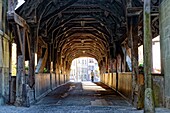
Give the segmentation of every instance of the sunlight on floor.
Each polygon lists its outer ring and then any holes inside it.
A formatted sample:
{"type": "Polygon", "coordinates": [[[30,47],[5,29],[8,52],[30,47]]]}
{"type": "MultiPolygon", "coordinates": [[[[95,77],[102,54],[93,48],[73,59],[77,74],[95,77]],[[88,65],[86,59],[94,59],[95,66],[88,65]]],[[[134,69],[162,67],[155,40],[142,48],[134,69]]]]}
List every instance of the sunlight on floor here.
{"type": "Polygon", "coordinates": [[[106,91],[106,89],[102,88],[102,87],[97,85],[97,84],[90,82],[82,82],[82,83],[83,90],[87,90],[96,91],[106,91]]]}

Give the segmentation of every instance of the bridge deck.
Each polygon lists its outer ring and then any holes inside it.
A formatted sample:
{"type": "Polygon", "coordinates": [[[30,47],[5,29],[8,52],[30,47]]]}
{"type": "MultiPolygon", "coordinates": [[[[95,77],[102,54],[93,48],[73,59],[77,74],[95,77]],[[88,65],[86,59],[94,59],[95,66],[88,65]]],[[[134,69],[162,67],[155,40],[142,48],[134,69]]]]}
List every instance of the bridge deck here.
{"type": "Polygon", "coordinates": [[[75,83],[71,82],[55,90],[49,94],[44,98],[37,103],[35,104],[40,105],[41,104],[45,105],[52,104],[60,106],[126,106],[130,107],[131,105],[120,96],[120,95],[110,88],[102,83],[83,82],[79,83],[81,82],[75,83]]]}
{"type": "MultiPolygon", "coordinates": [[[[75,83],[71,82],[59,87],[53,91],[33,105],[31,107],[27,108],[16,107],[12,106],[0,107],[0,113],[9,112],[24,113],[22,112],[31,113],[119,113],[117,112],[126,113],[141,113],[144,111],[142,110],[137,110],[129,103],[126,100],[113,90],[107,86],[102,83],[83,82],[79,82],[75,83]]],[[[158,112],[162,112],[167,113],[169,112],[169,110],[163,109],[157,109],[158,112]]]]}

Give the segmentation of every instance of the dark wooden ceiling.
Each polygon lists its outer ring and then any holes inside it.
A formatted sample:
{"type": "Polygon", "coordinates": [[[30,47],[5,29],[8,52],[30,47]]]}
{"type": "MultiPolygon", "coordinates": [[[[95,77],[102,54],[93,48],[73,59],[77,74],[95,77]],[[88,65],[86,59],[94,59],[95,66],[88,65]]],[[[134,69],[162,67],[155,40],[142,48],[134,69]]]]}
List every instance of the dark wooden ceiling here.
{"type": "MultiPolygon", "coordinates": [[[[15,11],[28,22],[30,26],[34,27],[36,26],[38,30],[37,31],[38,35],[42,37],[45,42],[53,44],[56,49],[58,53],[60,51],[63,57],[67,57],[71,60],[77,57],[84,56],[90,56],[99,59],[105,56],[107,54],[110,44],[112,47],[115,43],[119,43],[126,38],[127,30],[127,0],[25,0],[25,3],[15,11]]],[[[132,0],[132,7],[143,7],[143,0],[132,0]]],[[[153,4],[158,4],[158,0],[152,0],[153,4]]]]}

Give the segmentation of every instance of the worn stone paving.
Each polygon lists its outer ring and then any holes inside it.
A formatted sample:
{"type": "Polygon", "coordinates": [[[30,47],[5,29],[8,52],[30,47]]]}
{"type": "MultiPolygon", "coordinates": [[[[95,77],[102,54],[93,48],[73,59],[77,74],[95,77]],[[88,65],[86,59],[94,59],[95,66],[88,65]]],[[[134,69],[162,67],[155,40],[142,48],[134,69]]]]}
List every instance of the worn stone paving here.
{"type": "MultiPolygon", "coordinates": [[[[45,97],[30,107],[28,108],[23,107],[7,106],[0,106],[0,113],[143,113],[143,110],[137,110],[117,93],[113,90],[107,86],[101,83],[84,82],[80,83],[75,83],[71,82],[69,83],[64,85],[58,88],[50,93],[45,97]]],[[[157,108],[156,111],[158,113],[170,113],[170,110],[161,108],[157,108]]]]}

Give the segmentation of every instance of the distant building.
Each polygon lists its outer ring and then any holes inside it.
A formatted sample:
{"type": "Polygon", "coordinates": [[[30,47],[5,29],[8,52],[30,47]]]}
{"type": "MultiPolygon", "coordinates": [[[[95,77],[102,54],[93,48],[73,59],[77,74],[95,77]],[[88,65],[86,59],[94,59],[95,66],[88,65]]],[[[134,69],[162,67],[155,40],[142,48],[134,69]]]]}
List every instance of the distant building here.
{"type": "Polygon", "coordinates": [[[90,81],[91,76],[90,78],[90,75],[92,69],[95,75],[95,80],[98,81],[99,79],[99,68],[98,63],[94,58],[86,57],[81,57],[83,58],[78,58],[73,60],[72,62],[70,75],[70,79],[74,81],[90,81]]]}

